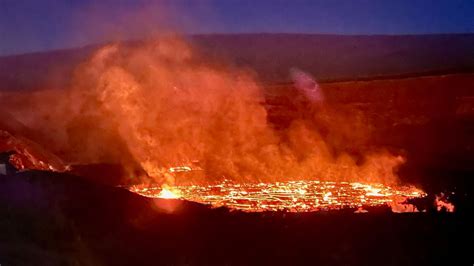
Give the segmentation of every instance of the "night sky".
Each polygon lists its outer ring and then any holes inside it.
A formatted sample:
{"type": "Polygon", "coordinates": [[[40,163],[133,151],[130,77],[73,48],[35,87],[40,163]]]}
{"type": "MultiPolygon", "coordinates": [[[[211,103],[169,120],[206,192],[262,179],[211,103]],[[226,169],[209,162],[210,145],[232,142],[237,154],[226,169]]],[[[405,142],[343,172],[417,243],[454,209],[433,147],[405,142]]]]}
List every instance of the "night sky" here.
{"type": "Polygon", "coordinates": [[[474,33],[474,0],[468,0],[280,0],[173,0],[163,1],[141,0],[105,0],[101,1],[85,0],[0,0],[0,55],[73,47],[115,39],[126,39],[141,38],[149,34],[173,31],[184,33],[226,33],[259,32],[314,33],[349,34],[411,34],[444,33],[474,33]]]}

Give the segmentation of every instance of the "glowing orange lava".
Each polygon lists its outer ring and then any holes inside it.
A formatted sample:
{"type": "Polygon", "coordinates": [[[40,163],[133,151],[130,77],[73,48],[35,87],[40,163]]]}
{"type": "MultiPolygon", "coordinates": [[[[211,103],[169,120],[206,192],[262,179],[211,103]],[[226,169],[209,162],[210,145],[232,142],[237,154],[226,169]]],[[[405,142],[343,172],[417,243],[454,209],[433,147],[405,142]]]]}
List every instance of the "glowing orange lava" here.
{"type": "Polygon", "coordinates": [[[171,189],[164,187],[157,196],[158,198],[171,199],[175,199],[180,198],[179,193],[176,192],[171,189]]]}
{"type": "MultiPolygon", "coordinates": [[[[392,187],[379,184],[372,184],[341,182],[303,181],[294,181],[270,183],[250,183],[240,184],[225,180],[221,183],[210,185],[200,185],[178,186],[170,188],[153,187],[142,188],[134,187],[130,190],[145,196],[157,198],[178,198],[210,205],[214,207],[226,206],[231,209],[236,209],[251,212],[273,211],[306,212],[324,210],[334,210],[352,208],[360,210],[364,207],[381,206],[390,206],[396,201],[400,203],[400,199],[408,199],[422,197],[426,195],[423,191],[410,187],[392,187]]],[[[417,211],[413,206],[412,211],[417,211]]]]}

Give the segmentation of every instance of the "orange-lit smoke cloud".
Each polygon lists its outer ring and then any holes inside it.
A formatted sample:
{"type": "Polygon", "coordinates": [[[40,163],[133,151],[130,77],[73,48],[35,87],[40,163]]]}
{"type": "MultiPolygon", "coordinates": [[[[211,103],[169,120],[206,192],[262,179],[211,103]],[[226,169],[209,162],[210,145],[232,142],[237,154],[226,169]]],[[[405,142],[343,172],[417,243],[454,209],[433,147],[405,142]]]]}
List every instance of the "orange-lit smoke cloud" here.
{"type": "Polygon", "coordinates": [[[334,152],[335,148],[354,145],[353,140],[343,138],[361,126],[357,119],[342,119],[343,115],[317,108],[308,118],[295,120],[288,128],[276,131],[267,121],[267,114],[261,89],[251,73],[240,70],[225,70],[214,66],[195,53],[191,46],[178,37],[164,37],[141,45],[111,45],[101,48],[86,62],[77,68],[68,88],[30,93],[27,102],[34,110],[24,109],[12,111],[18,119],[42,136],[41,143],[68,163],[96,163],[103,162],[120,163],[128,169],[131,175],[140,175],[163,182],[169,175],[167,168],[198,161],[204,172],[202,176],[207,180],[227,178],[245,181],[292,179],[351,180],[389,183],[397,181],[394,171],[404,160],[384,152],[370,152],[356,160],[345,152],[334,152]],[[326,137],[321,136],[319,126],[325,126],[326,137]]]}

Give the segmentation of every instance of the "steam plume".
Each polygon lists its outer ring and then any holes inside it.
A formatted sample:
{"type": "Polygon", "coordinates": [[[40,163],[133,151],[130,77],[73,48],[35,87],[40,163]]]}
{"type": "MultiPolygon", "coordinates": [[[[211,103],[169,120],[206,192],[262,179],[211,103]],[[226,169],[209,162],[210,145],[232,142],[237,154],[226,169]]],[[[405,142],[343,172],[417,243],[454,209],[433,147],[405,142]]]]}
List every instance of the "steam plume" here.
{"type": "Polygon", "coordinates": [[[322,103],[324,100],[324,95],[321,89],[318,84],[311,75],[300,70],[296,68],[292,68],[290,71],[290,75],[294,83],[295,87],[305,95],[311,102],[316,103],[322,103]]]}
{"type": "MultiPolygon", "coordinates": [[[[313,115],[311,119],[297,119],[286,129],[277,131],[267,120],[267,111],[263,103],[262,90],[251,74],[241,70],[224,70],[213,66],[194,52],[188,44],[178,37],[165,37],[137,46],[114,44],[99,49],[92,58],[78,67],[68,87],[61,90],[45,90],[28,94],[27,100],[34,109],[17,107],[13,112],[18,119],[44,137],[39,141],[66,162],[83,164],[102,162],[119,163],[127,167],[131,175],[141,175],[152,180],[163,182],[171,180],[168,168],[178,165],[185,165],[198,161],[204,172],[199,181],[227,178],[243,181],[295,179],[350,180],[390,183],[396,181],[395,169],[404,160],[383,151],[375,151],[364,154],[362,160],[356,160],[346,152],[334,152],[334,148],[352,144],[344,136],[353,134],[360,125],[350,119],[342,119],[343,114],[325,111],[313,115]],[[321,135],[321,127],[326,127],[326,136],[321,135]],[[327,134],[341,137],[328,139],[327,134]]],[[[297,86],[312,102],[322,102],[324,97],[320,88],[311,76],[295,69],[291,72],[297,86]]]]}

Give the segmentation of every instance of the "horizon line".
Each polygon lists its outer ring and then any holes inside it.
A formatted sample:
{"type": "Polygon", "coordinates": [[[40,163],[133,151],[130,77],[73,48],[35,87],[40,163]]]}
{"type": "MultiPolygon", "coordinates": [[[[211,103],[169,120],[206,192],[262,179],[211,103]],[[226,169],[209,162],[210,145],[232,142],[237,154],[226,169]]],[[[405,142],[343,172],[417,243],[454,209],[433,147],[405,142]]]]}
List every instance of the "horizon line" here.
{"type": "MultiPolygon", "coordinates": [[[[290,35],[323,36],[350,37],[409,37],[418,36],[422,37],[433,36],[462,35],[474,35],[474,32],[470,32],[428,33],[397,33],[393,34],[389,33],[366,33],[368,34],[350,33],[326,33],[320,32],[316,33],[304,32],[267,32],[263,31],[261,32],[232,32],[226,33],[222,32],[202,33],[195,33],[175,34],[179,36],[189,37],[200,36],[222,36],[226,35],[230,36],[241,35],[290,35]]],[[[147,36],[143,36],[143,38],[132,38],[117,40],[105,40],[101,42],[73,45],[75,46],[60,47],[42,50],[33,50],[16,53],[0,53],[0,58],[37,54],[53,52],[61,52],[71,50],[83,49],[88,47],[104,45],[116,42],[134,42],[146,40],[153,37],[147,36]]],[[[165,35],[172,35],[173,33],[162,34],[165,35]]]]}

